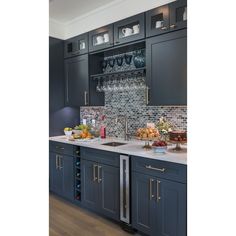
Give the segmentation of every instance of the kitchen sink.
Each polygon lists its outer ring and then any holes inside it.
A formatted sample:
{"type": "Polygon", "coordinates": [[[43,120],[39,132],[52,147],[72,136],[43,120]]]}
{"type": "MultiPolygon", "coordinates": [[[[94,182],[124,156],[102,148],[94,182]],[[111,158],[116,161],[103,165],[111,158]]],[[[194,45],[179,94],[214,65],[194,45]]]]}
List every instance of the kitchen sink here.
{"type": "Polygon", "coordinates": [[[102,144],[103,145],[115,147],[127,144],[128,143],[116,142],[110,142],[102,144]]]}

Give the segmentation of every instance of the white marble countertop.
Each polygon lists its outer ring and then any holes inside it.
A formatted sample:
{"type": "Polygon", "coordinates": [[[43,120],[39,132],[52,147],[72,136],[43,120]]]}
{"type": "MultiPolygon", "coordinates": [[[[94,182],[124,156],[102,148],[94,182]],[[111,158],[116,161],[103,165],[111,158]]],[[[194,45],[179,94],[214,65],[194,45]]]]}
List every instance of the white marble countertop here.
{"type": "Polygon", "coordinates": [[[187,153],[174,153],[170,151],[168,151],[174,147],[174,145],[168,146],[168,149],[166,153],[162,154],[154,153],[153,150],[146,150],[141,147],[145,146],[143,141],[134,140],[126,141],[123,139],[114,138],[98,139],[87,141],[81,141],[77,140],[73,141],[69,141],[66,136],[53,136],[55,137],[50,137],[49,140],[54,141],[70,144],[97,149],[107,151],[130,155],[143,157],[153,159],[172,162],[187,165],[187,153]],[[125,145],[123,145],[115,147],[103,145],[101,145],[108,142],[117,142],[128,143],[125,145]]]}

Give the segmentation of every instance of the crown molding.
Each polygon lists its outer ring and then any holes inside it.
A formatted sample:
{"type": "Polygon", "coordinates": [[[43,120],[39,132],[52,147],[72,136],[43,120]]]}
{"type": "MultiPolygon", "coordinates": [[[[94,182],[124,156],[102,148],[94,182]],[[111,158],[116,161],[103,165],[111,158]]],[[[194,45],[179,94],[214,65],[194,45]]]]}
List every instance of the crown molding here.
{"type": "Polygon", "coordinates": [[[49,20],[49,32],[50,36],[65,40],[80,34],[90,31],[108,24],[124,19],[133,15],[138,14],[163,5],[164,5],[177,0],[138,0],[140,1],[134,0],[116,0],[101,7],[95,9],[68,22],[64,24],[59,22],[52,19],[49,20]]]}

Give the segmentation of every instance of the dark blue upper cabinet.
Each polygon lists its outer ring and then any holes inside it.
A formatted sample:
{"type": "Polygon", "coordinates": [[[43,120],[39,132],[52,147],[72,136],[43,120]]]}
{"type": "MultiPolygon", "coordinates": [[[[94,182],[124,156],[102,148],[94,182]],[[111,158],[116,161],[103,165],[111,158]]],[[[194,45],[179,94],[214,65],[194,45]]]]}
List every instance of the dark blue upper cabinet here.
{"type": "Polygon", "coordinates": [[[187,105],[187,29],[181,30],[158,36],[147,39],[146,46],[146,58],[147,70],[146,72],[147,84],[150,90],[150,96],[148,104],[151,105],[187,105]]]}
{"type": "Polygon", "coordinates": [[[145,23],[145,17],[144,13],[142,13],[125,19],[114,23],[114,41],[115,45],[131,42],[137,40],[143,39],[145,36],[145,26],[144,21],[145,23]]]}
{"type": "Polygon", "coordinates": [[[77,36],[67,40],[64,43],[64,57],[66,58],[78,55],[82,55],[83,54],[88,53],[88,33],[83,33],[85,34],[79,35],[77,36]]]}
{"type": "Polygon", "coordinates": [[[187,0],[179,0],[172,3],[171,2],[169,6],[170,8],[170,30],[176,30],[184,28],[188,27],[187,26],[187,0]]]}
{"type": "Polygon", "coordinates": [[[89,32],[89,52],[91,52],[107,48],[113,46],[113,24],[111,24],[106,26],[105,26],[95,30],[89,32]]]}
{"type": "Polygon", "coordinates": [[[159,7],[146,12],[146,36],[148,37],[157,35],[165,33],[169,31],[169,5],[165,5],[160,7],[159,7]]]}
{"type": "Polygon", "coordinates": [[[88,105],[89,105],[89,82],[88,61],[88,54],[84,54],[86,55],[83,55],[71,58],[65,60],[65,93],[65,102],[66,106],[77,107],[88,105]]]}

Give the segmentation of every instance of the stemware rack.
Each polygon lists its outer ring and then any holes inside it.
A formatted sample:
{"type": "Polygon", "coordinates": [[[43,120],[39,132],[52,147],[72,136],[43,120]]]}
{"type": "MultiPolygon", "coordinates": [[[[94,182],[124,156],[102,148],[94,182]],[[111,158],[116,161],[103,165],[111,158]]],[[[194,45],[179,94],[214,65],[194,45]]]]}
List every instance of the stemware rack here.
{"type": "Polygon", "coordinates": [[[130,70],[124,71],[120,71],[105,73],[103,73],[92,75],[89,77],[95,80],[98,79],[109,79],[120,78],[136,76],[145,76],[146,72],[146,67],[141,67],[143,68],[138,68],[130,70]]]}

